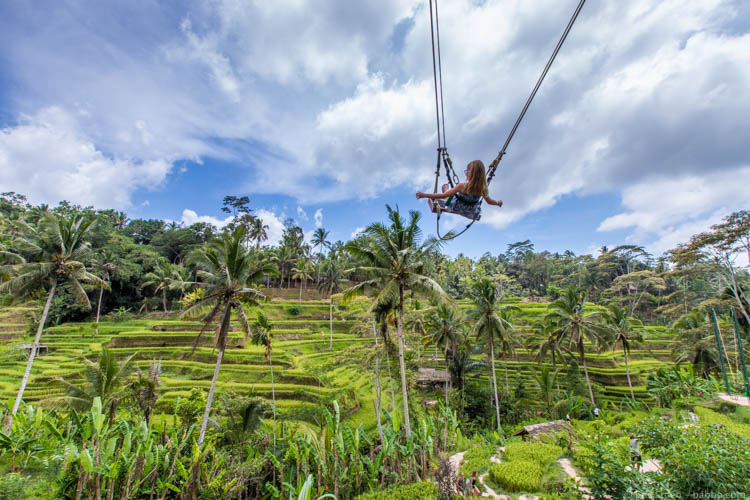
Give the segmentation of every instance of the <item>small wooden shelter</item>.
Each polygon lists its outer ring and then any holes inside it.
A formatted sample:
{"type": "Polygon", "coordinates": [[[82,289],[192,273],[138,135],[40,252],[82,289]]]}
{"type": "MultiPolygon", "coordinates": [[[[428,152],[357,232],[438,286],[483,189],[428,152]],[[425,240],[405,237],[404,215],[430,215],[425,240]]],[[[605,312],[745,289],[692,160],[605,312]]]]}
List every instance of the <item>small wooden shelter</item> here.
{"type": "Polygon", "coordinates": [[[570,426],[563,420],[557,420],[553,421],[524,426],[512,436],[521,436],[523,441],[527,441],[531,438],[537,440],[539,435],[555,432],[566,431],[570,432],[570,426]]]}
{"type": "Polygon", "coordinates": [[[450,374],[445,370],[439,370],[431,368],[420,368],[415,379],[417,385],[424,386],[437,386],[447,384],[450,380],[450,374]]]}

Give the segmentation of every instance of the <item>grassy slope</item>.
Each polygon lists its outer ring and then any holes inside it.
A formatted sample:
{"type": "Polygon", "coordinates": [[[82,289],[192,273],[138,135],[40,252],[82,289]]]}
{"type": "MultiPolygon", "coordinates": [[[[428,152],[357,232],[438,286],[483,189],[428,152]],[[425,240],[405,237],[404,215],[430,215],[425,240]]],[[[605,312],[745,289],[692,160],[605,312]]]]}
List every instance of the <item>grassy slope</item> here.
{"type": "MultiPolygon", "coordinates": [[[[372,428],[374,424],[374,362],[372,337],[355,335],[365,301],[335,311],[333,352],[328,350],[328,302],[314,296],[298,305],[296,295],[286,291],[287,298],[276,297],[263,308],[275,326],[273,357],[277,404],[281,414],[292,421],[304,417],[304,410],[323,400],[334,398],[345,402],[342,412],[352,424],[372,428]],[[293,316],[291,306],[297,306],[299,313],[293,316]]],[[[162,361],[162,394],[157,411],[169,413],[176,398],[188,394],[192,387],[209,387],[215,360],[208,331],[205,341],[191,354],[192,343],[202,327],[200,322],[168,318],[139,318],[119,322],[103,321],[96,336],[94,323],[76,323],[47,328],[42,342],[50,348],[49,354],[37,358],[25,399],[31,401],[62,395],[62,390],[53,381],[57,376],[74,382],[81,375],[82,357],[95,355],[103,345],[112,348],[120,357],[135,354],[133,363],[145,370],[153,359],[162,361]]],[[[233,321],[233,329],[220,377],[219,390],[252,393],[271,400],[271,388],[267,362],[263,355],[263,349],[245,342],[237,322],[233,321]]],[[[26,362],[14,347],[30,340],[24,315],[31,307],[0,308],[1,341],[0,358],[0,396],[6,399],[14,396],[26,362]]],[[[599,401],[617,402],[628,394],[622,353],[612,351],[587,355],[591,376],[599,391],[599,401]]],[[[639,347],[633,347],[630,366],[636,397],[647,397],[644,376],[668,360],[669,331],[656,327],[647,327],[646,332],[650,353],[639,347]]],[[[538,366],[529,350],[518,349],[516,359],[498,362],[499,387],[504,388],[506,365],[511,390],[521,378],[530,394],[534,392],[533,378],[538,366]]],[[[534,321],[546,312],[546,304],[518,303],[522,310],[517,326],[523,336],[528,334],[534,321]]],[[[415,338],[407,344],[413,349],[420,349],[411,357],[415,364],[443,369],[440,356],[433,360],[431,347],[426,351],[415,338]]],[[[382,361],[383,406],[390,408],[386,367],[382,361]]],[[[415,401],[434,398],[437,394],[419,393],[415,401]]],[[[394,370],[394,389],[399,396],[398,375],[394,370]]],[[[471,376],[486,380],[487,374],[481,372],[471,376]]],[[[255,311],[249,310],[249,317],[254,318],[255,311]]]]}

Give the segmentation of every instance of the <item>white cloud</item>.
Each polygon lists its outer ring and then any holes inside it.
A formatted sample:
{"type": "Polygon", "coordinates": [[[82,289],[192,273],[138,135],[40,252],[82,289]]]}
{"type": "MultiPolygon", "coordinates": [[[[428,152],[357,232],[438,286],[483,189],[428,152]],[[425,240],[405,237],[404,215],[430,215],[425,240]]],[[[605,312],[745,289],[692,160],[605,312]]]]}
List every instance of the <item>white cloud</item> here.
{"type": "Polygon", "coordinates": [[[267,233],[269,238],[261,245],[266,246],[271,246],[278,245],[281,241],[284,229],[283,219],[272,212],[263,209],[259,209],[253,214],[262,220],[264,224],[268,226],[267,233]]]}
{"type": "MultiPolygon", "coordinates": [[[[127,208],[132,191],[162,184],[174,160],[216,157],[237,166],[237,186],[249,193],[283,193],[307,204],[354,198],[372,198],[396,186],[426,187],[431,182],[436,138],[428,14],[424,0],[343,3],[336,0],[259,2],[220,0],[167,9],[144,6],[125,33],[117,16],[94,2],[70,4],[57,29],[33,30],[38,20],[19,12],[0,34],[0,53],[10,82],[4,116],[33,116],[3,130],[0,139],[1,188],[27,193],[39,202],[70,198],[72,202],[127,208]],[[40,117],[51,109],[68,118],[49,125],[40,117]]],[[[747,31],[747,10],[739,0],[606,0],[586,5],[514,139],[491,188],[491,196],[505,200],[504,208],[486,207],[482,222],[499,227],[554,204],[564,195],[625,191],[623,197],[653,175],[705,177],[706,172],[728,172],[750,163],[746,139],[750,136],[750,35],[747,31]]],[[[491,0],[441,3],[441,44],[448,146],[458,167],[475,158],[491,160],[508,132],[575,5],[575,1],[506,2],[491,0]]],[[[674,205],[671,224],[656,230],[668,231],[719,211],[721,202],[709,198],[700,218],[674,205]]],[[[628,209],[606,224],[626,224],[635,208],[628,209]]],[[[643,232],[660,225],[645,218],[643,232]]]]}
{"type": "Polygon", "coordinates": [[[353,239],[357,237],[363,233],[366,228],[363,226],[358,226],[360,227],[356,227],[352,232],[350,236],[351,239],[353,239]]]}
{"type": "Polygon", "coordinates": [[[316,228],[321,228],[323,223],[323,209],[319,208],[315,211],[314,216],[314,224],[316,228]]]}
{"type": "Polygon", "coordinates": [[[172,166],[169,161],[161,159],[143,161],[135,158],[108,155],[97,148],[89,136],[79,128],[78,116],[57,107],[49,107],[32,116],[25,116],[21,124],[0,130],[0,190],[10,190],[26,194],[33,203],[45,202],[50,203],[66,200],[79,204],[119,209],[132,207],[131,194],[140,188],[152,189],[157,187],[164,181],[172,166]]]}
{"type": "Polygon", "coordinates": [[[624,189],[622,203],[626,211],[607,218],[600,224],[598,231],[606,231],[633,228],[629,238],[634,242],[641,244],[647,243],[651,252],[658,254],[674,247],[678,244],[687,242],[691,235],[704,231],[733,211],[745,208],[750,204],[750,192],[746,189],[750,182],[750,166],[733,170],[716,172],[703,175],[691,174],[673,177],[654,177],[624,189]]]}
{"type": "Polygon", "coordinates": [[[302,220],[306,221],[309,219],[307,214],[305,210],[300,206],[297,206],[296,213],[297,213],[297,217],[301,219],[302,220]]]}
{"type": "Polygon", "coordinates": [[[180,222],[186,226],[189,226],[196,223],[206,223],[211,224],[218,229],[224,228],[227,224],[231,223],[234,217],[230,216],[223,219],[219,219],[213,216],[199,215],[194,211],[189,209],[183,209],[181,220],[180,222]]]}

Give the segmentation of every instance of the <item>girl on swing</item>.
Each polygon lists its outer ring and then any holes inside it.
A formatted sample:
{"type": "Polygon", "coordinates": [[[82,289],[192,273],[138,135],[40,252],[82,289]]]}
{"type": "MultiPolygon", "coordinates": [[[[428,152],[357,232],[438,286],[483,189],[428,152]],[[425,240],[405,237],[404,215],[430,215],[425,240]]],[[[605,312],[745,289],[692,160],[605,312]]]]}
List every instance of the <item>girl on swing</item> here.
{"type": "Polygon", "coordinates": [[[500,207],[504,204],[501,200],[495,200],[489,197],[484,165],[481,160],[475,160],[468,163],[465,169],[466,182],[458,184],[449,190],[449,184],[442,184],[442,193],[432,193],[416,192],[417,199],[427,198],[431,211],[435,212],[438,208],[476,220],[479,220],[481,213],[480,199],[484,199],[486,203],[500,207]]]}

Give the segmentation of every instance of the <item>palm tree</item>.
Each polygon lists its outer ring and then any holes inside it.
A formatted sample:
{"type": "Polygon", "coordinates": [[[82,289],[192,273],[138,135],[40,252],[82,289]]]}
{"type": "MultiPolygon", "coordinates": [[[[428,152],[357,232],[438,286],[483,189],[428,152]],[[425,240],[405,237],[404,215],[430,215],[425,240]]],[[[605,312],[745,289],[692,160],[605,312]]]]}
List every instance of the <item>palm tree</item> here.
{"type": "Polygon", "coordinates": [[[86,220],[83,216],[75,215],[68,218],[48,214],[41,219],[38,229],[23,223],[25,234],[17,238],[13,243],[23,256],[17,254],[15,258],[23,262],[0,266],[11,278],[0,285],[0,292],[10,292],[16,300],[32,297],[41,288],[48,288],[47,298],[30,352],[27,364],[12,411],[11,417],[7,419],[6,426],[9,432],[12,421],[12,416],[16,414],[24,393],[30,374],[50,307],[58,284],[62,282],[67,282],[76,298],[90,308],[90,303],[81,282],[87,282],[106,286],[102,280],[87,271],[84,262],[91,251],[90,245],[86,240],[87,235],[93,224],[93,220],[86,220]]]}
{"type": "Polygon", "coordinates": [[[551,417],[553,406],[554,408],[555,386],[557,385],[558,371],[554,370],[550,371],[549,367],[544,367],[534,375],[534,381],[539,393],[540,398],[544,401],[547,411],[551,417]]]}
{"type": "Polygon", "coordinates": [[[274,378],[272,360],[271,354],[272,350],[272,335],[271,331],[273,326],[263,312],[259,311],[257,315],[257,319],[254,325],[254,330],[252,336],[252,343],[255,345],[261,345],[265,347],[264,356],[269,361],[270,378],[271,382],[272,396],[273,424],[274,447],[276,442],[276,416],[275,393],[274,378]]]}
{"type": "Polygon", "coordinates": [[[157,265],[158,266],[144,276],[145,280],[142,284],[142,287],[154,287],[154,296],[161,292],[162,294],[163,309],[166,314],[167,311],[167,291],[174,279],[172,264],[166,262],[162,262],[157,265]]]}
{"type": "Polygon", "coordinates": [[[318,228],[314,231],[311,243],[314,247],[318,249],[318,254],[320,251],[320,247],[325,247],[330,246],[330,242],[326,240],[330,233],[322,228],[318,228]]]}
{"type": "Polygon", "coordinates": [[[608,306],[608,310],[604,314],[604,321],[610,328],[614,334],[613,351],[618,343],[622,345],[628,383],[632,399],[635,400],[632,384],[629,372],[629,355],[631,344],[643,342],[642,335],[634,330],[634,327],[642,326],[641,321],[631,316],[625,308],[618,304],[614,303],[608,306]]]}
{"type": "Polygon", "coordinates": [[[477,282],[473,283],[470,291],[473,308],[469,313],[469,318],[473,323],[473,332],[479,339],[483,339],[489,347],[488,354],[488,359],[491,369],[490,380],[494,397],[496,412],[498,435],[501,431],[495,364],[495,345],[497,341],[500,353],[513,355],[516,342],[513,336],[513,325],[510,320],[512,314],[520,310],[517,306],[509,305],[499,305],[499,294],[494,283],[486,278],[477,282]]]}
{"type": "Polygon", "coordinates": [[[263,265],[255,261],[252,255],[244,246],[245,228],[240,225],[231,232],[226,232],[193,253],[190,260],[198,267],[199,286],[205,290],[204,296],[183,312],[181,316],[186,316],[211,305],[210,311],[203,319],[205,325],[196,339],[194,349],[197,345],[202,334],[209,325],[219,318],[219,325],[215,333],[214,342],[219,351],[202,421],[198,444],[200,448],[204,439],[212,402],[226,346],[232,310],[235,310],[246,335],[250,335],[251,330],[241,302],[257,303],[262,294],[252,287],[264,274],[263,265]]]}
{"type": "Polygon", "coordinates": [[[333,334],[332,317],[333,295],[341,291],[341,284],[345,281],[343,269],[338,260],[334,259],[330,259],[324,268],[324,272],[320,277],[318,283],[318,289],[329,296],[329,351],[332,350],[332,340],[333,334]]]}
{"type": "MultiPolygon", "coordinates": [[[[439,304],[425,315],[424,327],[428,334],[425,339],[424,343],[434,345],[443,351],[446,370],[449,374],[449,361],[454,358],[457,352],[457,346],[461,330],[461,319],[458,310],[452,305],[444,302],[439,304]]],[[[445,388],[445,393],[446,405],[448,400],[448,382],[446,379],[445,388]]]]}
{"type": "MultiPolygon", "coordinates": [[[[93,268],[100,274],[101,278],[104,283],[108,282],[110,278],[110,274],[117,269],[116,259],[113,253],[109,250],[105,250],[95,258],[93,268]]],[[[104,286],[99,286],[99,295],[97,303],[96,326],[96,332],[98,335],[98,328],[100,317],[101,307],[104,289],[104,286]]]]}
{"type": "Polygon", "coordinates": [[[564,291],[562,295],[550,304],[549,321],[554,322],[557,326],[553,333],[561,339],[568,339],[571,344],[575,344],[578,352],[580,362],[583,366],[592,405],[596,406],[585,359],[584,339],[588,339],[593,344],[603,347],[607,343],[609,330],[600,323],[601,313],[594,311],[586,311],[586,292],[570,287],[564,291]]]}
{"type": "Polygon", "coordinates": [[[254,217],[251,224],[250,231],[249,235],[250,239],[255,240],[256,244],[256,250],[260,250],[260,245],[262,241],[266,241],[268,238],[268,234],[269,226],[263,223],[263,220],[258,217],[254,217]]]}
{"type": "Polygon", "coordinates": [[[411,429],[409,417],[406,375],[403,347],[403,311],[405,290],[419,291],[437,299],[447,299],[447,295],[437,282],[422,273],[424,264],[422,258],[425,252],[433,248],[438,244],[437,240],[431,239],[421,244],[421,231],[418,225],[421,214],[415,211],[410,212],[409,220],[405,221],[398,210],[386,205],[390,222],[389,226],[379,223],[370,224],[364,231],[364,236],[348,243],[346,248],[350,255],[360,263],[358,269],[368,274],[368,278],[345,291],[345,298],[356,296],[368,290],[376,291],[371,311],[383,302],[396,301],[398,313],[397,331],[405,429],[407,438],[411,436],[411,429]]]}
{"type": "Polygon", "coordinates": [[[119,363],[112,350],[103,348],[97,362],[85,359],[85,380],[79,387],[61,378],[56,378],[57,382],[66,388],[68,395],[54,400],[63,400],[77,410],[88,410],[96,397],[100,398],[103,407],[110,406],[110,415],[114,415],[117,404],[127,389],[125,384],[130,371],[130,362],[135,355],[135,353],[119,363]]]}
{"type": "Polygon", "coordinates": [[[303,283],[307,284],[306,283],[312,276],[310,268],[310,262],[303,257],[297,259],[296,266],[292,270],[292,278],[300,281],[299,296],[299,303],[301,303],[303,283]]]}

